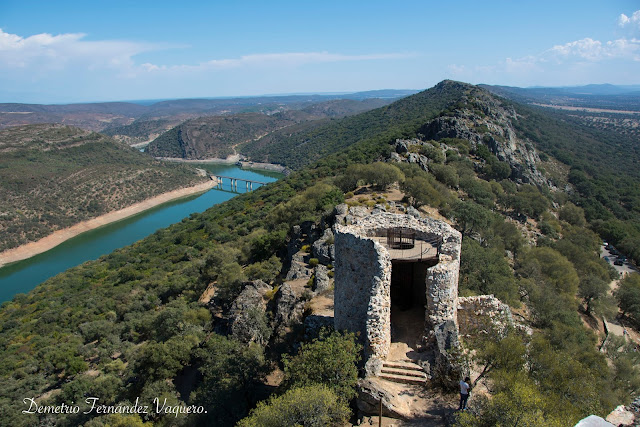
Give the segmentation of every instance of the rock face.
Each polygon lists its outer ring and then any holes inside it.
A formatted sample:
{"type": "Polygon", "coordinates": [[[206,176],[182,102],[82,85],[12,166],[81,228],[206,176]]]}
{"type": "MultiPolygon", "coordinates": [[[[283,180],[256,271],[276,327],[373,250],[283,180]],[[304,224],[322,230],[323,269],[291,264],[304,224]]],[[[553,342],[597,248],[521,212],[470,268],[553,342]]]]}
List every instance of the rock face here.
{"type": "Polygon", "coordinates": [[[515,326],[509,306],[503,303],[492,295],[480,295],[482,296],[462,297],[458,298],[458,323],[461,336],[474,336],[483,331],[495,330],[499,335],[503,335],[509,327],[515,326]]]}
{"type": "MultiPolygon", "coordinates": [[[[442,356],[437,360],[446,365],[449,360],[448,353],[458,348],[457,297],[461,242],[461,234],[446,223],[429,218],[418,218],[408,215],[400,215],[379,211],[375,214],[354,216],[352,225],[345,226],[336,223],[334,229],[336,250],[335,273],[335,329],[345,329],[359,333],[364,347],[365,368],[368,374],[375,374],[376,360],[384,359],[388,353],[390,345],[390,296],[392,261],[389,250],[372,238],[376,236],[385,236],[388,229],[397,228],[414,231],[416,239],[426,241],[441,237],[437,264],[426,269],[425,283],[427,304],[425,318],[424,341],[432,347],[436,354],[442,356]]],[[[447,370],[445,365],[439,371],[447,370]]]]}
{"type": "Polygon", "coordinates": [[[269,337],[261,326],[266,326],[266,320],[265,315],[267,303],[265,294],[273,288],[260,280],[256,280],[246,284],[239,296],[233,302],[230,312],[230,327],[233,337],[245,343],[256,342],[260,344],[265,344],[269,337]]]}

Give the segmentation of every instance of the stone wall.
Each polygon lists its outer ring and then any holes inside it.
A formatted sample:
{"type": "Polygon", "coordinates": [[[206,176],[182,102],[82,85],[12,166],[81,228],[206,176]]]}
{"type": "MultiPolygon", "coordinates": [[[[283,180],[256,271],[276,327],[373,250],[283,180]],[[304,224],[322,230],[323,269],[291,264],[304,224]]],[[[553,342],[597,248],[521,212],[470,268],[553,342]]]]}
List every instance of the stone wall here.
{"type": "Polygon", "coordinates": [[[379,358],[386,357],[390,344],[390,294],[391,262],[388,254],[382,246],[372,240],[361,237],[344,229],[335,235],[335,248],[336,258],[335,262],[334,311],[334,320],[335,328],[339,330],[347,330],[359,333],[359,340],[364,347],[365,355],[365,362],[372,357],[379,358]]]}
{"type": "Polygon", "coordinates": [[[501,335],[505,333],[508,327],[513,327],[514,323],[511,311],[508,305],[503,303],[492,295],[480,295],[482,296],[462,297],[458,298],[458,312],[457,314],[460,334],[462,337],[473,336],[495,329],[501,335]]]}

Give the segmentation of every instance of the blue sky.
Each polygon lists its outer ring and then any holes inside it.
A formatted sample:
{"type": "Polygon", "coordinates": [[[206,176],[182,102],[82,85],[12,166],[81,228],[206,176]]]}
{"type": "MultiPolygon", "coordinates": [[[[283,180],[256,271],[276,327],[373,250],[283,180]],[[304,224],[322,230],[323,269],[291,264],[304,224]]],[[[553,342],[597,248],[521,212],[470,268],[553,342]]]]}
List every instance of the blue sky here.
{"type": "Polygon", "coordinates": [[[39,102],[43,103],[247,95],[311,92],[343,92],[390,88],[424,89],[446,78],[470,82],[522,86],[553,86],[597,83],[640,84],[640,3],[636,1],[430,1],[212,1],[29,1],[0,0],[0,102],[39,102]]]}

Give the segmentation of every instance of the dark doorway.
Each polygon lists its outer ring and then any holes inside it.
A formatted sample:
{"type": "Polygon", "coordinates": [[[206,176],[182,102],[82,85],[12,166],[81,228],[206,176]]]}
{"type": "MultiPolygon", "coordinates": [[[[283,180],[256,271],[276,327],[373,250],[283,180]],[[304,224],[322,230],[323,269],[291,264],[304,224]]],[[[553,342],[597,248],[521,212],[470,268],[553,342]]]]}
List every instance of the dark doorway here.
{"type": "Polygon", "coordinates": [[[392,261],[391,286],[390,290],[391,306],[391,342],[405,342],[412,348],[420,342],[423,334],[427,300],[426,295],[426,279],[427,269],[438,261],[392,261]]]}

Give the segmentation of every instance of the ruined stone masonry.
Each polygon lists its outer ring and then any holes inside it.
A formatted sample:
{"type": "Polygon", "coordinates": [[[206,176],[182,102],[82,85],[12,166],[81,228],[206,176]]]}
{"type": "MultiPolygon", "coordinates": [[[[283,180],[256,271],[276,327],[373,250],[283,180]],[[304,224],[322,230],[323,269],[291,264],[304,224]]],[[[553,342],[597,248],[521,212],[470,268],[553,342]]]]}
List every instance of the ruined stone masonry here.
{"type": "Polygon", "coordinates": [[[392,302],[401,307],[421,307],[423,319],[421,333],[423,342],[433,348],[441,360],[446,360],[448,352],[458,347],[457,290],[462,235],[446,223],[429,218],[421,218],[378,211],[372,214],[351,210],[339,219],[334,227],[336,260],[335,265],[335,328],[357,332],[364,347],[365,368],[368,374],[377,374],[383,360],[388,356],[391,343],[391,320],[392,302]],[[401,248],[394,248],[385,237],[391,230],[412,236],[412,242],[401,248]],[[348,217],[353,222],[347,226],[339,223],[348,217]]]}

